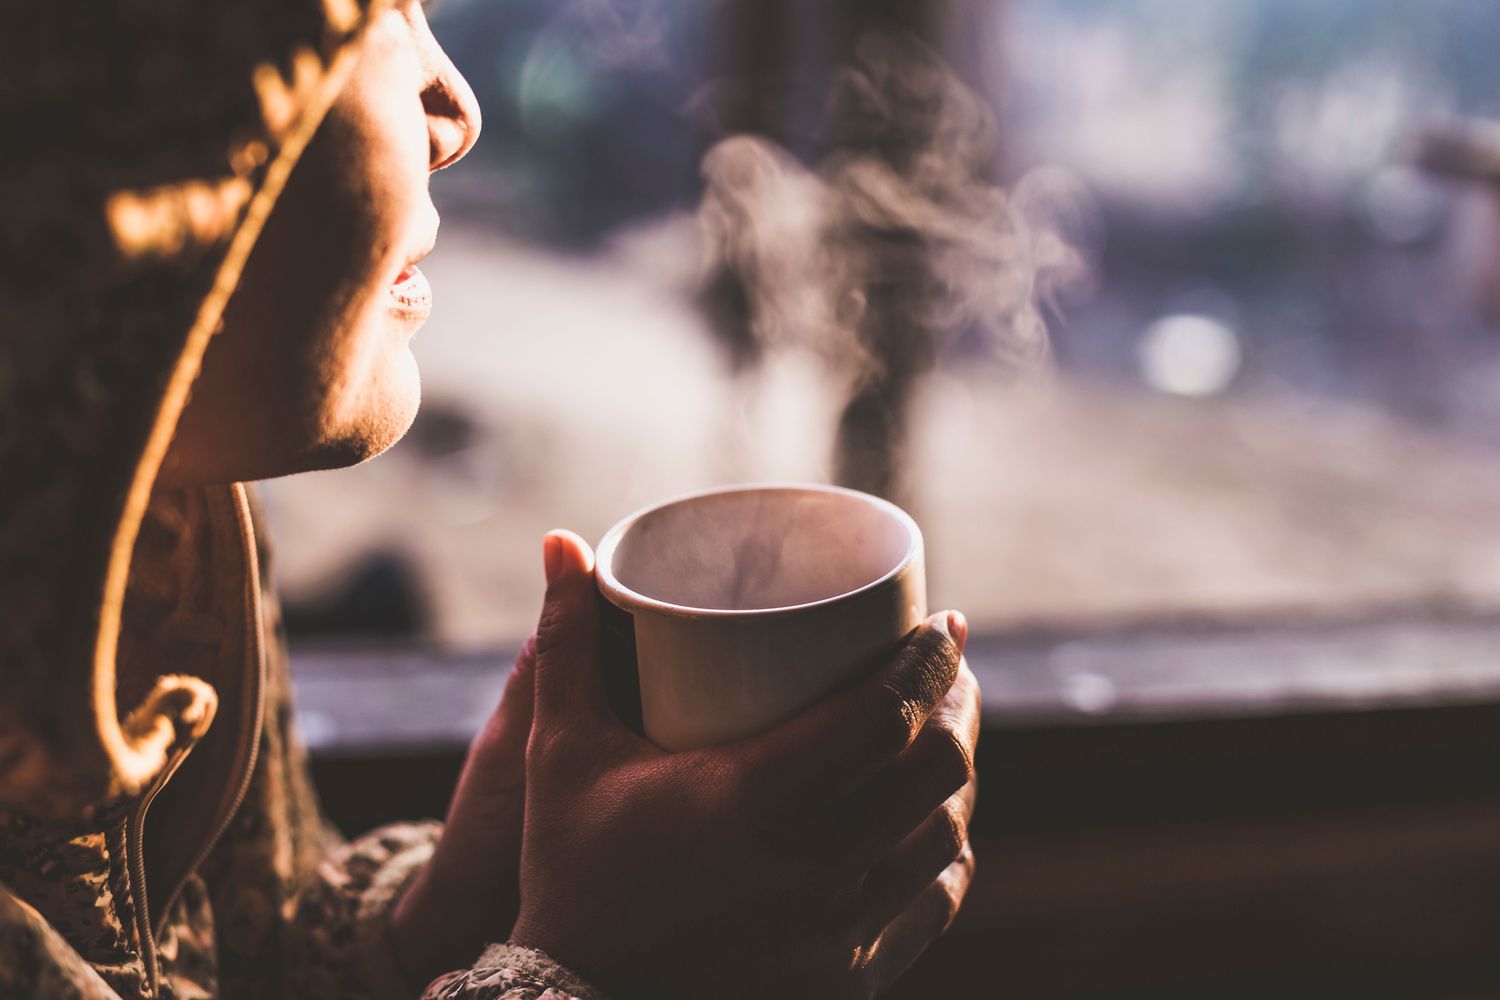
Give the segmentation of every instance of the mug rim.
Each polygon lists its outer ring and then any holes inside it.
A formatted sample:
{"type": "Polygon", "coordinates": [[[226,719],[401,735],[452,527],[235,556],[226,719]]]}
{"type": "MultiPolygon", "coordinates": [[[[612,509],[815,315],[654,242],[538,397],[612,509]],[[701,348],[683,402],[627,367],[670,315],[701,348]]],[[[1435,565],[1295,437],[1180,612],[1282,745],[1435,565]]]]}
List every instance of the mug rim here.
{"type": "Polygon", "coordinates": [[[669,616],[687,618],[746,618],[811,609],[838,602],[880,587],[898,577],[912,566],[923,550],[922,533],[914,518],[899,506],[883,498],[857,490],[827,484],[771,481],[727,485],[680,494],[645,506],[622,518],[605,533],[595,552],[595,576],[599,590],[610,602],[626,611],[647,610],[669,616]],[[715,495],[771,491],[833,494],[858,500],[888,513],[907,530],[907,550],[891,569],[877,578],[856,588],[810,602],[767,608],[741,609],[704,608],[666,602],[637,592],[619,581],[613,570],[614,555],[625,534],[642,518],[661,509],[715,495]]]}

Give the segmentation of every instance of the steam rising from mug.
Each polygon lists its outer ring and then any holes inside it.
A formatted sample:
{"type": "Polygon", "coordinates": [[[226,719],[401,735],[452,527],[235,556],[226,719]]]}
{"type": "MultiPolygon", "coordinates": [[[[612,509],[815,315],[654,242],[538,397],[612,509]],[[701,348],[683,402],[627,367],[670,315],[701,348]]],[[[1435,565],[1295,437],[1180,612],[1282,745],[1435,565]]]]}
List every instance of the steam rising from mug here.
{"type": "Polygon", "coordinates": [[[1072,178],[1059,170],[1032,170],[1008,193],[991,179],[999,142],[995,118],[984,98],[962,83],[937,52],[908,35],[872,33],[859,41],[853,62],[837,72],[822,130],[826,154],[811,168],[763,135],[733,134],[716,143],[701,163],[706,189],[697,213],[710,256],[705,272],[721,282],[724,271],[734,275],[746,314],[747,355],[783,345],[806,345],[871,378],[887,363],[868,343],[872,310],[898,311],[901,322],[942,348],[953,338],[978,336],[994,355],[1018,367],[1034,363],[1048,353],[1043,307],[1087,281],[1099,224],[1091,196],[1072,178]],[[902,275],[932,276],[902,284],[902,275]]]}
{"type": "Polygon", "coordinates": [[[922,538],[914,521],[896,506],[875,497],[836,487],[773,485],[728,488],[689,496],[637,513],[611,529],[598,548],[599,589],[610,602],[630,615],[638,670],[645,735],[663,747],[676,750],[729,741],[767,729],[883,662],[926,615],[922,538]]]}

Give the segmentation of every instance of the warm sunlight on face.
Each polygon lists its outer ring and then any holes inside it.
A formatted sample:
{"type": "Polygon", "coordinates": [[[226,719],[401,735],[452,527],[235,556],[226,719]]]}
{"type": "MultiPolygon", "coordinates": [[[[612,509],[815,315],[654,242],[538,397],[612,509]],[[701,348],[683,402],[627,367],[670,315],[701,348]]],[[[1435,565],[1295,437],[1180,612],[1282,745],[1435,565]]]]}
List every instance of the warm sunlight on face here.
{"type": "Polygon", "coordinates": [[[249,260],[224,317],[224,327],[211,344],[161,478],[176,484],[248,480],[353,464],[379,453],[399,439],[413,421],[420,398],[419,375],[408,343],[431,309],[431,291],[415,263],[433,247],[439,219],[428,192],[429,173],[462,158],[477,137],[481,119],[470,88],[432,37],[421,7],[413,0],[385,13],[370,26],[352,76],[295,169],[249,260]]]}

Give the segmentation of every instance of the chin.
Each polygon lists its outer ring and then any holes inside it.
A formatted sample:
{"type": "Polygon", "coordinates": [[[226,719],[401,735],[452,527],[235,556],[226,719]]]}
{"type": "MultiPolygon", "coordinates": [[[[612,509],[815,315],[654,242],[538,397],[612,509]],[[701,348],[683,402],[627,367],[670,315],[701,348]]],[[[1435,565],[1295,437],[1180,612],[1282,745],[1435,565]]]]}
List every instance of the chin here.
{"type": "Polygon", "coordinates": [[[314,445],[305,452],[306,460],[301,471],[325,470],[357,465],[380,455],[399,441],[412,426],[420,405],[420,381],[415,360],[408,350],[403,350],[354,400],[337,408],[338,416],[325,421],[314,445]]]}

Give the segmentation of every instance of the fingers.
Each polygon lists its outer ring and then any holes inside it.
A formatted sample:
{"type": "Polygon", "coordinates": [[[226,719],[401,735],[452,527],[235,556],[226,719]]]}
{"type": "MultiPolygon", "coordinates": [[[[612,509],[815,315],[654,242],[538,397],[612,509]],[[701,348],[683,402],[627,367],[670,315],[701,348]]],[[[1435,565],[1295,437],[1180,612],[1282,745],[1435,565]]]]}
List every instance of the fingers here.
{"type": "Polygon", "coordinates": [[[576,722],[580,717],[596,723],[612,717],[608,709],[603,677],[600,626],[593,572],[593,553],[585,542],[572,532],[550,531],[543,540],[547,589],[535,639],[535,709],[538,722],[548,723],[566,717],[576,722]]]}
{"type": "Polygon", "coordinates": [[[529,734],[534,712],[535,636],[531,636],[524,644],[507,679],[499,706],[488,721],[480,738],[481,742],[498,744],[508,760],[514,751],[519,749],[523,760],[525,744],[529,734]]]}
{"type": "Polygon", "coordinates": [[[833,824],[835,837],[847,846],[846,857],[863,870],[888,853],[933,813],[950,795],[972,785],[975,755],[980,729],[980,704],[977,680],[965,664],[955,682],[929,718],[911,747],[838,808],[833,824]]]}
{"type": "Polygon", "coordinates": [[[525,643],[506,682],[501,701],[473,743],[455,794],[453,809],[469,799],[469,791],[483,800],[520,792],[524,785],[525,769],[525,752],[532,726],[534,697],[535,637],[525,643]]]}
{"type": "Polygon", "coordinates": [[[519,909],[519,859],[522,839],[526,777],[526,754],[533,718],[534,641],[527,640],[507,681],[501,701],[470,749],[453,796],[440,845],[402,903],[406,931],[402,959],[408,968],[447,969],[467,962],[485,942],[506,937],[519,909]],[[461,933],[432,933],[438,925],[464,928],[461,933]]]}
{"type": "Polygon", "coordinates": [[[735,746],[753,786],[775,789],[773,807],[826,801],[830,794],[841,795],[862,785],[907,749],[958,676],[965,630],[962,615],[951,612],[933,615],[919,627],[888,665],[852,688],[824,700],[768,733],[735,746]]]}
{"type": "Polygon", "coordinates": [[[974,806],[974,783],[970,782],[951,796],[889,854],[871,869],[865,880],[861,902],[872,927],[883,927],[909,907],[918,896],[968,849],[968,830],[974,806]]]}
{"type": "Polygon", "coordinates": [[[874,992],[882,992],[897,981],[940,935],[950,927],[972,882],[974,861],[972,849],[965,843],[961,856],[945,868],[935,881],[929,884],[913,902],[882,933],[876,945],[874,992]]]}

